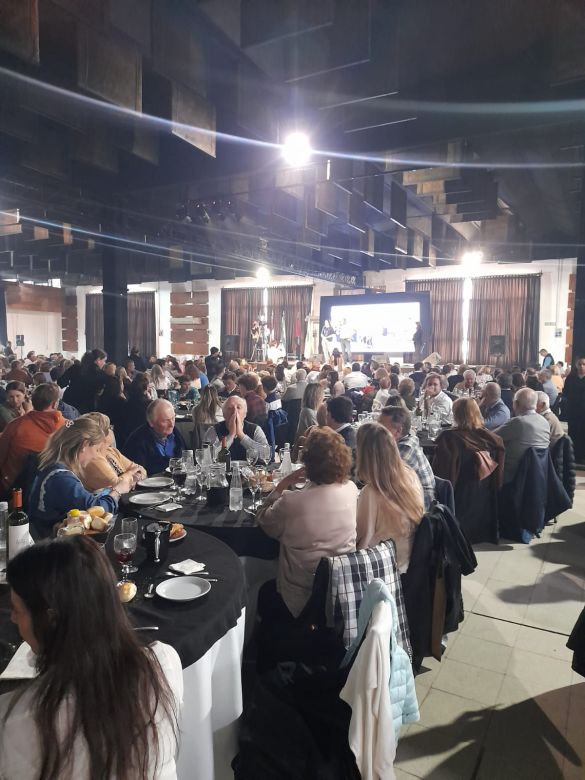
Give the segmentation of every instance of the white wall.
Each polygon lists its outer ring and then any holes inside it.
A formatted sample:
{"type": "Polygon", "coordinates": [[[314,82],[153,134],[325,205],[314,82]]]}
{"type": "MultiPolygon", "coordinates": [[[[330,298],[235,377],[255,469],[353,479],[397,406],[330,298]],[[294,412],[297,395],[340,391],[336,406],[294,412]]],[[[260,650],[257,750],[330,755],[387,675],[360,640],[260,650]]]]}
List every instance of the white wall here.
{"type": "Polygon", "coordinates": [[[60,312],[44,312],[11,310],[8,306],[7,311],[7,335],[19,357],[33,350],[40,354],[48,355],[52,352],[60,352],[62,343],[62,316],[60,312]],[[23,349],[15,347],[17,334],[25,334],[25,346],[23,349]]]}
{"type": "Polygon", "coordinates": [[[565,360],[567,309],[570,274],[576,272],[576,259],[568,259],[558,260],[554,259],[539,262],[523,263],[488,264],[481,266],[471,274],[467,274],[460,265],[445,266],[435,269],[424,268],[420,269],[394,270],[366,273],[366,286],[371,287],[385,287],[386,292],[404,292],[406,279],[453,278],[469,276],[475,277],[504,275],[521,275],[541,273],[540,314],[539,320],[540,348],[545,347],[552,353],[556,360],[565,360]],[[557,329],[561,330],[561,336],[554,335],[557,329]]]}

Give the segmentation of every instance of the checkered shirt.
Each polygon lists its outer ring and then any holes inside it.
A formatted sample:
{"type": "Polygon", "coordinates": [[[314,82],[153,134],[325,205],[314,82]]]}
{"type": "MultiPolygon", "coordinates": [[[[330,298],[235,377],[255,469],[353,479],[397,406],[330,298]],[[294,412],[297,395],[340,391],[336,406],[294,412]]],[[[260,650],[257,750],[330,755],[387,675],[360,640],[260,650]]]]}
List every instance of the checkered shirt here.
{"type": "Polygon", "coordinates": [[[329,586],[328,601],[333,610],[335,623],[341,622],[343,626],[342,639],[347,649],[358,635],[358,616],[361,603],[369,583],[376,578],[383,581],[395,599],[398,615],[397,640],[412,660],[412,652],[409,637],[409,630],[400,576],[397,565],[395,547],[392,540],[381,543],[375,547],[359,550],[353,553],[326,558],[329,564],[329,586]]]}

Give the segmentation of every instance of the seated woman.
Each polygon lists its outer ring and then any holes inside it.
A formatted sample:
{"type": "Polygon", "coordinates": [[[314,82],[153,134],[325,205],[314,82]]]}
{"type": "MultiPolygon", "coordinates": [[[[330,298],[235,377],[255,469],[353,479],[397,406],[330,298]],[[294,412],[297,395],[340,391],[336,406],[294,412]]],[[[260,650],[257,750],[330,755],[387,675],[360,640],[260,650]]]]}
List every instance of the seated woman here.
{"type": "Polygon", "coordinates": [[[11,589],[11,619],[33,651],[38,676],[17,690],[0,696],[0,777],[13,779],[42,777],[48,780],[89,780],[93,778],[156,778],[166,780],[176,778],[175,754],[177,749],[178,721],[184,691],[180,657],[171,646],[158,642],[146,645],[143,632],[132,631],[128,615],[118,597],[115,574],[106,556],[89,537],[76,536],[31,546],[11,560],[7,569],[7,581],[11,589]]]}
{"type": "Polygon", "coordinates": [[[195,404],[199,403],[200,399],[200,395],[198,390],[191,386],[191,379],[186,375],[181,375],[176,378],[179,384],[179,402],[186,403],[184,402],[195,404]]]}
{"type": "MultiPolygon", "coordinates": [[[[125,427],[128,435],[141,426],[145,424],[146,420],[146,412],[149,405],[153,399],[149,391],[150,386],[149,382],[149,378],[147,374],[138,372],[135,375],[127,393],[128,402],[127,409],[127,418],[125,427]]],[[[123,446],[124,442],[118,442],[119,446],[123,446]]]]}
{"type": "Polygon", "coordinates": [[[345,394],[345,387],[339,376],[339,372],[336,370],[331,370],[328,375],[328,385],[331,397],[336,397],[345,394]]]}
{"type": "Polygon", "coordinates": [[[54,525],[64,520],[69,510],[74,509],[86,510],[94,506],[100,506],[108,512],[116,513],[121,493],[129,492],[133,486],[133,477],[127,475],[120,478],[116,487],[106,489],[96,494],[86,490],[81,480],[82,472],[98,454],[105,441],[104,432],[95,420],[86,416],[82,416],[54,433],[48,440],[46,445],[39,457],[39,471],[33,483],[30,499],[29,515],[33,531],[38,537],[50,536],[54,525]]]}
{"type": "Polygon", "coordinates": [[[132,416],[130,412],[130,405],[124,393],[123,382],[121,377],[107,377],[103,392],[98,401],[98,411],[109,418],[111,424],[114,428],[116,432],[116,442],[119,447],[123,447],[127,438],[134,428],[131,425],[132,416]]]}
{"type": "Polygon", "coordinates": [[[212,385],[207,385],[201,390],[199,404],[193,408],[192,415],[194,426],[192,434],[192,449],[196,450],[201,448],[205,439],[206,433],[218,422],[223,420],[222,406],[219,397],[217,389],[212,385]]]}
{"type": "Polygon", "coordinates": [[[323,401],[324,397],[324,389],[319,383],[313,383],[307,385],[304,391],[296,434],[297,440],[304,435],[308,428],[317,424],[317,410],[323,401]]]}
{"type": "Polygon", "coordinates": [[[408,570],[414,535],[424,513],[424,502],[422,486],[416,472],[402,461],[394,438],[385,427],[377,423],[365,423],[358,428],[357,441],[356,470],[359,480],[365,484],[358,498],[357,517],[357,549],[372,547],[391,538],[395,542],[398,568],[401,574],[408,570]]]}
{"type": "Polygon", "coordinates": [[[131,478],[133,487],[140,480],[147,476],[146,471],[143,467],[129,460],[114,446],[114,431],[110,424],[110,420],[106,415],[96,412],[83,416],[93,419],[98,425],[104,436],[104,441],[98,448],[98,453],[82,471],[82,482],[87,489],[93,492],[107,488],[115,488],[119,483],[122,477],[127,476],[131,478]]]}
{"type": "Polygon", "coordinates": [[[401,397],[409,411],[413,411],[416,407],[415,384],[411,378],[407,377],[400,381],[398,388],[399,397],[401,397]]]}
{"type": "Polygon", "coordinates": [[[497,493],[502,483],[505,452],[502,438],[484,428],[482,415],[475,399],[462,397],[453,403],[454,428],[444,431],[439,435],[432,465],[435,476],[449,480],[453,483],[458,521],[471,543],[487,542],[497,544],[499,539],[498,522],[497,493]]]}
{"type": "Polygon", "coordinates": [[[279,610],[282,618],[299,617],[311,593],[314,573],[321,558],[355,551],[357,488],[349,478],[352,461],[351,452],[340,435],[329,428],[314,428],[307,437],[303,453],[304,470],[298,470],[280,481],[259,511],[258,522],[267,535],[281,541],[277,577],[274,609],[279,610]],[[306,474],[309,481],[302,490],[287,491],[306,474]]]}
{"type": "Polygon", "coordinates": [[[151,367],[151,382],[156,390],[159,396],[165,395],[166,391],[174,387],[176,383],[172,381],[160,365],[157,363],[151,367]]]}

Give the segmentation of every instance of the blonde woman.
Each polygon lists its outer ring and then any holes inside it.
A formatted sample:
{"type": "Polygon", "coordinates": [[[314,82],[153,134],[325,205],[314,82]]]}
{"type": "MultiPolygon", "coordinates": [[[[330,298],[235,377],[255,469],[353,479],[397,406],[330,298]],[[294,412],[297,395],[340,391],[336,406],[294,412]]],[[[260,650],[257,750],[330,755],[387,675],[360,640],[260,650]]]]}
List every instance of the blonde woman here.
{"type": "Polygon", "coordinates": [[[71,509],[84,510],[94,506],[100,506],[109,512],[116,512],[120,495],[131,490],[133,481],[130,476],[122,476],[116,486],[95,494],[87,490],[81,480],[81,474],[99,453],[105,439],[103,430],[93,418],[81,417],[74,421],[69,422],[50,437],[39,458],[39,470],[32,486],[29,512],[33,533],[40,537],[50,535],[54,525],[62,521],[71,509]]]}
{"type": "Polygon", "coordinates": [[[482,388],[486,383],[494,381],[492,374],[490,366],[485,365],[478,368],[476,379],[476,383],[482,388]]]}
{"type": "Polygon", "coordinates": [[[193,410],[192,414],[193,420],[196,425],[203,424],[214,424],[223,420],[222,405],[216,388],[212,385],[207,385],[200,391],[200,402],[193,410]]]}
{"type": "Polygon", "coordinates": [[[408,568],[415,531],[424,513],[423,489],[415,471],[402,461],[395,440],[385,427],[377,423],[365,423],[358,429],[357,440],[356,469],[359,478],[365,485],[358,498],[357,517],[357,549],[371,547],[391,538],[396,546],[398,569],[403,574],[408,568]]]}
{"type": "Polygon", "coordinates": [[[82,471],[82,482],[87,489],[93,492],[109,488],[115,488],[119,483],[122,477],[127,476],[131,478],[133,487],[140,480],[147,476],[146,471],[143,467],[129,460],[119,450],[114,447],[114,433],[108,416],[95,412],[83,416],[96,421],[104,436],[104,441],[98,448],[98,453],[82,471]]]}
{"type": "Polygon", "coordinates": [[[165,391],[171,388],[172,384],[166,374],[161,367],[161,366],[155,363],[151,369],[151,381],[157,391],[165,391]]]}
{"type": "Polygon", "coordinates": [[[551,375],[551,381],[556,388],[559,393],[563,392],[564,384],[564,380],[561,374],[560,368],[556,363],[550,367],[551,375]]]}

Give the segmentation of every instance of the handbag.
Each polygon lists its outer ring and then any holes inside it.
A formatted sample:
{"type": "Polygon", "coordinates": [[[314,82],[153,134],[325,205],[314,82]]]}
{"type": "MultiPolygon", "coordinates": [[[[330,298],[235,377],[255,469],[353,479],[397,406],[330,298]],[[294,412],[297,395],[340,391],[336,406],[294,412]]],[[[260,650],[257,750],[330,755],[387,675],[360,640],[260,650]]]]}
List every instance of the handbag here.
{"type": "Polygon", "coordinates": [[[474,456],[477,479],[481,481],[489,477],[497,468],[498,464],[487,450],[474,452],[474,456]]]}

